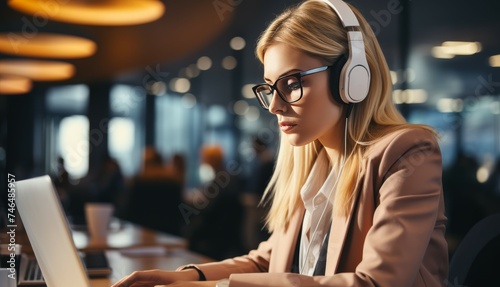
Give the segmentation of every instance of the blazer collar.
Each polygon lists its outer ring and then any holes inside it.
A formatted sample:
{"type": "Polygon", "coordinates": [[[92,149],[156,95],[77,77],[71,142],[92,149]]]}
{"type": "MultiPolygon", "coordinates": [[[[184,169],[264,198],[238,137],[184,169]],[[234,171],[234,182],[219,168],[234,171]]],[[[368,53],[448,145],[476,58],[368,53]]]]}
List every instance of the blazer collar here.
{"type": "Polygon", "coordinates": [[[325,275],[333,275],[337,273],[337,270],[342,253],[343,248],[348,232],[349,227],[351,223],[354,212],[354,210],[358,205],[360,190],[360,183],[362,178],[364,178],[364,166],[363,164],[354,190],[355,194],[353,196],[354,198],[349,208],[350,212],[346,217],[334,216],[330,230],[330,235],[328,243],[327,260],[326,264],[325,275]]]}

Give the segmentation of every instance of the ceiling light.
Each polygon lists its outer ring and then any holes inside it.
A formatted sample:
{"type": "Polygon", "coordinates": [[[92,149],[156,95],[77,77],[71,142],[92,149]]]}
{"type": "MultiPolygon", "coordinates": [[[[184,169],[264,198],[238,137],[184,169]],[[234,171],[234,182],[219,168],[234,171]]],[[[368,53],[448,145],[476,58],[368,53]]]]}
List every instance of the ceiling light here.
{"type": "Polygon", "coordinates": [[[94,54],[96,50],[96,45],[93,41],[83,38],[74,36],[45,33],[38,33],[28,38],[24,37],[12,32],[8,33],[0,33],[0,52],[13,55],[22,56],[29,56],[53,58],[79,58],[88,57],[94,54]]]}
{"type": "Polygon", "coordinates": [[[222,62],[222,67],[227,70],[233,70],[237,65],[237,60],[232,56],[225,56],[222,62]]]}
{"type": "Polygon", "coordinates": [[[480,52],[482,48],[481,43],[479,42],[452,41],[451,41],[444,41],[441,46],[437,46],[433,47],[432,51],[432,55],[437,58],[450,59],[457,55],[472,55],[480,52]]]}
{"type": "Polygon", "coordinates": [[[0,74],[4,75],[19,76],[26,77],[36,81],[52,81],[65,80],[70,78],[74,75],[75,69],[73,65],[68,63],[57,61],[26,60],[0,60],[0,74]]]}
{"type": "Polygon", "coordinates": [[[12,76],[0,76],[0,94],[7,94],[11,95],[16,94],[22,94],[26,93],[30,91],[32,87],[32,82],[29,78],[12,76]]]}
{"type": "Polygon", "coordinates": [[[200,72],[200,70],[196,64],[192,64],[187,67],[186,68],[185,73],[187,78],[195,78],[199,76],[200,72]]]}
{"type": "Polygon", "coordinates": [[[458,112],[462,112],[463,110],[463,100],[461,99],[446,98],[442,98],[438,100],[437,104],[437,108],[440,112],[445,113],[458,112]]]}
{"type": "Polygon", "coordinates": [[[405,81],[409,83],[414,82],[416,79],[416,75],[415,70],[411,68],[406,68],[405,73],[401,73],[401,70],[397,71],[390,71],[391,80],[393,85],[404,82],[405,81]]]}
{"type": "Polygon", "coordinates": [[[185,78],[172,78],[169,84],[172,91],[180,93],[185,93],[189,91],[191,86],[191,84],[189,80],[185,78]]]}
{"type": "Polygon", "coordinates": [[[157,81],[157,82],[152,83],[150,87],[150,91],[149,91],[152,95],[159,96],[165,95],[167,90],[167,86],[165,82],[161,81],[157,81]]]}
{"type": "Polygon", "coordinates": [[[255,85],[253,84],[247,84],[243,86],[241,92],[244,98],[251,99],[255,99],[255,95],[252,89],[252,87],[255,85]]]}
{"type": "Polygon", "coordinates": [[[422,89],[412,89],[402,90],[398,89],[393,91],[393,99],[396,104],[417,104],[424,103],[427,101],[428,97],[426,90],[422,89]]]}
{"type": "Polygon", "coordinates": [[[490,172],[488,168],[484,166],[483,166],[479,168],[476,173],[476,178],[479,183],[484,183],[487,181],[490,176],[490,172]]]}
{"type": "Polygon", "coordinates": [[[162,16],[164,12],[164,6],[160,1],[152,0],[84,0],[62,1],[18,0],[9,0],[8,5],[12,8],[25,13],[30,14],[37,18],[48,20],[49,19],[58,21],[78,24],[97,25],[108,25],[112,26],[121,25],[131,25],[147,23],[156,20],[162,16]]]}
{"type": "Polygon", "coordinates": [[[500,67],[500,54],[498,55],[494,55],[489,58],[489,63],[491,67],[500,67]]]}
{"type": "Polygon", "coordinates": [[[246,45],[246,41],[241,37],[235,37],[231,39],[230,43],[230,47],[234,50],[242,50],[246,45]]]}
{"type": "Polygon", "coordinates": [[[250,106],[245,114],[245,119],[249,121],[255,121],[259,119],[260,115],[260,109],[254,106],[250,106]]]}
{"type": "Polygon", "coordinates": [[[455,55],[451,54],[449,54],[447,49],[441,46],[437,46],[432,48],[431,53],[433,56],[433,57],[441,59],[450,59],[455,57],[455,55]]]}
{"type": "Polygon", "coordinates": [[[234,113],[241,116],[247,114],[245,113],[249,110],[249,106],[247,102],[243,100],[239,100],[234,103],[233,108],[234,113]]]}
{"type": "Polygon", "coordinates": [[[447,42],[443,42],[442,47],[444,47],[449,50],[448,54],[461,55],[472,55],[480,52],[482,48],[481,43],[477,42],[452,41],[445,41],[447,42]]]}
{"type": "Polygon", "coordinates": [[[201,57],[200,57],[197,62],[197,66],[199,70],[205,71],[210,69],[212,65],[212,61],[209,57],[205,56],[201,57]]]}
{"type": "Polygon", "coordinates": [[[394,86],[398,81],[398,76],[396,71],[390,71],[391,81],[394,86]]]}

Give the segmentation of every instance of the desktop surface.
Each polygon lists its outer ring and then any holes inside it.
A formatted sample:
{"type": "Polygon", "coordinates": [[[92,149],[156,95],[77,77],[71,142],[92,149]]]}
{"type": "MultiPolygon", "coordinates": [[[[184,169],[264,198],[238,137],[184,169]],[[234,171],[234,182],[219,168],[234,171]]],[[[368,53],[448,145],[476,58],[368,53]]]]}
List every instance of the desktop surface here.
{"type": "Polygon", "coordinates": [[[165,270],[174,270],[183,265],[190,264],[198,264],[212,262],[213,260],[207,257],[203,256],[182,248],[175,249],[172,249],[165,253],[160,253],[156,255],[148,252],[142,255],[138,252],[133,255],[128,255],[119,250],[113,250],[105,251],[113,271],[111,275],[107,278],[96,278],[91,280],[92,287],[109,287],[113,283],[130,274],[135,271],[140,270],[158,269],[165,270]]]}

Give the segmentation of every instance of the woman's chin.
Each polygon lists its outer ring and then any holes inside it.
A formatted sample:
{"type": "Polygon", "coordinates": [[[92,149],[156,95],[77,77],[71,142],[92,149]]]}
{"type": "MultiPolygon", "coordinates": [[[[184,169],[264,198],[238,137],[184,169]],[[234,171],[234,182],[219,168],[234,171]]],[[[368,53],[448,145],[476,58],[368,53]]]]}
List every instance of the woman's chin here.
{"type": "Polygon", "coordinates": [[[303,146],[311,142],[312,141],[296,135],[292,135],[288,134],[289,135],[286,135],[288,141],[290,145],[300,147],[298,146],[303,146]]]}

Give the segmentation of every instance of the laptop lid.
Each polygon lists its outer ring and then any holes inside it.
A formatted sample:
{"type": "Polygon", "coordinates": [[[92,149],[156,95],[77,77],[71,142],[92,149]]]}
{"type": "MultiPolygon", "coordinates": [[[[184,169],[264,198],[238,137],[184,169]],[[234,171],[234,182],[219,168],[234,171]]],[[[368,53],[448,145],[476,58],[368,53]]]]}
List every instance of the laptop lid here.
{"type": "Polygon", "coordinates": [[[72,237],[66,217],[52,183],[48,175],[20,181],[16,182],[16,204],[30,242],[46,283],[48,287],[72,286],[73,287],[89,287],[90,283],[73,241],[72,237]]]}

